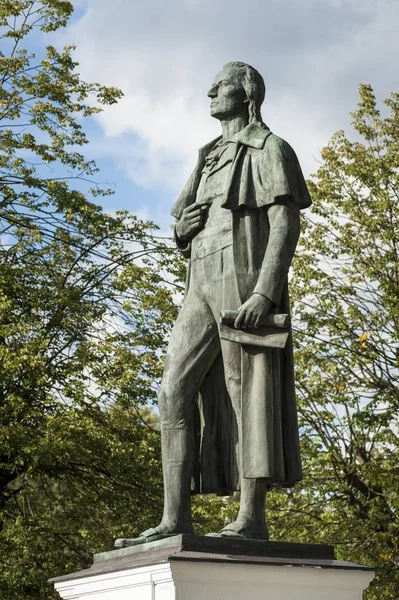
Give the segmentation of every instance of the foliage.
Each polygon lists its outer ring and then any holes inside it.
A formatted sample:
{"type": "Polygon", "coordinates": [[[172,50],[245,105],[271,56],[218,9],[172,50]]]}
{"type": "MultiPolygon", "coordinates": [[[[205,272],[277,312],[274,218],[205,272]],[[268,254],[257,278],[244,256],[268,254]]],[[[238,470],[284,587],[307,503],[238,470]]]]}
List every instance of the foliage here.
{"type": "Polygon", "coordinates": [[[372,88],[362,84],[358,108],[352,115],[357,137],[352,142],[340,130],[321,153],[323,161],[310,187],[314,203],[310,216],[305,218],[303,235],[293,268],[292,288],[294,315],[299,328],[296,334],[296,380],[301,419],[305,478],[302,486],[289,494],[279,493],[270,498],[274,536],[281,538],[334,543],[341,558],[378,566],[381,570],[365,597],[394,600],[399,596],[399,498],[398,425],[399,403],[398,371],[399,349],[399,96],[395,94],[385,101],[387,115],[381,116],[372,88]]]}
{"type": "Polygon", "coordinates": [[[0,551],[2,558],[2,574],[0,580],[1,598],[50,598],[51,589],[47,582],[48,577],[76,571],[91,565],[93,552],[112,549],[114,539],[122,535],[136,535],[155,519],[159,519],[162,508],[160,493],[161,486],[160,449],[160,436],[143,421],[139,412],[115,408],[107,412],[65,409],[64,413],[50,419],[43,433],[43,439],[35,454],[48,465],[24,475],[24,485],[20,492],[12,497],[4,509],[5,526],[0,537],[0,551]]]}
{"type": "Polygon", "coordinates": [[[121,97],[119,90],[81,81],[71,46],[59,51],[53,46],[41,47],[42,39],[65,24],[73,9],[71,2],[60,0],[14,0],[1,3],[0,103],[0,342],[0,549],[3,567],[0,576],[0,596],[5,599],[50,597],[47,577],[86,565],[93,551],[112,546],[112,537],[133,534],[160,515],[159,434],[146,423],[157,418],[142,407],[155,399],[166,333],[175,315],[173,273],[166,284],[163,270],[173,257],[169,244],[157,236],[156,227],[123,212],[107,216],[95,203],[99,197],[113,193],[95,183],[96,166],[79,152],[87,143],[82,121],[121,97]],[[21,42],[38,46],[40,58],[21,47],[21,42]]]}

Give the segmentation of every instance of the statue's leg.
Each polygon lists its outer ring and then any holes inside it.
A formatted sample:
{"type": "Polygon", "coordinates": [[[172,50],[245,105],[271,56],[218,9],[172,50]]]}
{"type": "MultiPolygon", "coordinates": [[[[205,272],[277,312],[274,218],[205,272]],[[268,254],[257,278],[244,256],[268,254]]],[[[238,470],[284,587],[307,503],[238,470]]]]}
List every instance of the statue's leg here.
{"type": "Polygon", "coordinates": [[[189,293],[184,302],[170,338],[161,388],[159,395],[159,406],[161,421],[163,474],[164,482],[164,511],[161,523],[155,528],[160,534],[192,533],[191,512],[191,482],[194,454],[194,428],[193,424],[194,406],[201,383],[220,350],[220,344],[215,320],[208,306],[198,296],[189,293]]]}
{"type": "MultiPolygon", "coordinates": [[[[242,470],[240,464],[240,507],[239,512],[235,521],[227,526],[222,530],[221,535],[226,536],[237,536],[254,539],[268,539],[268,534],[265,519],[265,510],[267,485],[265,481],[257,479],[249,479],[242,477],[242,470]]],[[[224,365],[226,386],[231,400],[238,424],[241,422],[241,350],[240,345],[232,342],[222,340],[221,345],[224,365]]],[[[238,427],[239,432],[239,441],[240,443],[241,427],[238,427]]]]}
{"type": "Polygon", "coordinates": [[[164,510],[162,519],[160,524],[143,532],[138,538],[124,538],[116,540],[115,547],[122,547],[135,545],[182,533],[193,533],[191,517],[191,483],[194,455],[194,406],[201,383],[220,351],[220,344],[216,320],[207,304],[190,290],[180,310],[170,338],[165,364],[163,377],[158,399],[161,423],[162,457],[164,488],[164,510]]]}
{"type": "Polygon", "coordinates": [[[190,488],[194,451],[194,442],[192,421],[188,421],[179,428],[162,424],[162,462],[164,485],[164,507],[162,521],[156,528],[159,532],[164,534],[193,533],[191,518],[190,488]]]}
{"type": "Polygon", "coordinates": [[[265,518],[265,510],[267,483],[259,479],[248,479],[241,477],[240,509],[236,521],[226,528],[226,534],[229,529],[234,533],[235,530],[247,537],[254,539],[268,539],[268,533],[265,518]]]}

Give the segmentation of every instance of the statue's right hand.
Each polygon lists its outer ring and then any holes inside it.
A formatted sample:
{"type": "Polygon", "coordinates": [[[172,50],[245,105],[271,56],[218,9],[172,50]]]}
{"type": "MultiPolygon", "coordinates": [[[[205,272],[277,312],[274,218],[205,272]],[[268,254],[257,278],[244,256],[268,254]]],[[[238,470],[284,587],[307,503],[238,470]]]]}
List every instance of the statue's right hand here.
{"type": "Polygon", "coordinates": [[[187,241],[194,237],[195,234],[202,226],[206,217],[208,209],[208,204],[204,204],[194,203],[183,210],[181,217],[175,226],[175,230],[178,237],[181,241],[187,241]]]}

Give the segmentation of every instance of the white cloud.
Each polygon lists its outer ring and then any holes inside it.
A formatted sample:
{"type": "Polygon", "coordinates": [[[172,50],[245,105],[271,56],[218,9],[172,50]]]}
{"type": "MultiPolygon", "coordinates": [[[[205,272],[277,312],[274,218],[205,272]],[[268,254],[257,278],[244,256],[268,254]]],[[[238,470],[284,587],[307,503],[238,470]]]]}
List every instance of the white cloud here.
{"type": "Polygon", "coordinates": [[[265,120],[275,132],[288,140],[296,150],[307,174],[315,169],[320,149],[335,130],[349,124],[348,112],[355,108],[357,86],[362,82],[370,82],[381,96],[389,94],[398,82],[396,58],[398,53],[396,25],[399,18],[399,4],[388,0],[284,0],[247,0],[245,6],[232,0],[187,0],[183,2],[154,0],[138,3],[125,0],[79,0],[79,17],[65,32],[65,41],[77,44],[77,56],[84,79],[120,86],[126,97],[115,107],[109,108],[98,117],[106,138],[102,153],[114,158],[129,177],[142,186],[179,190],[194,164],[197,148],[219,134],[219,125],[209,117],[207,91],[214,75],[224,63],[233,60],[243,60],[252,64],[264,75],[267,88],[267,99],[263,111],[265,120]]]}
{"type": "Polygon", "coordinates": [[[200,104],[189,91],[180,90],[179,94],[173,93],[160,99],[150,96],[146,90],[129,93],[115,106],[100,115],[99,119],[104,129],[105,135],[110,138],[113,149],[125,171],[140,185],[149,186],[166,182],[172,188],[186,176],[195,159],[195,150],[199,144],[198,140],[215,137],[218,133],[212,126],[209,118],[204,119],[204,112],[200,104]],[[128,134],[135,134],[135,140],[128,134]],[[117,143],[112,143],[116,137],[117,143]]]}

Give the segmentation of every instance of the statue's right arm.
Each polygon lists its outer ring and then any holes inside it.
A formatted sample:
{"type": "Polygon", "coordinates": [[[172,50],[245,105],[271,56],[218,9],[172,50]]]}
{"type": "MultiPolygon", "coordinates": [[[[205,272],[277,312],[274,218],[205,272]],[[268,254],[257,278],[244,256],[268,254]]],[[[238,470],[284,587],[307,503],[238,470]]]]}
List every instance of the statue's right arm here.
{"type": "Polygon", "coordinates": [[[177,246],[182,252],[186,256],[190,254],[190,242],[202,226],[207,212],[207,205],[203,204],[194,203],[184,209],[180,218],[175,225],[175,241],[177,246]]]}
{"type": "Polygon", "coordinates": [[[177,221],[174,227],[174,240],[177,247],[183,255],[184,257],[189,258],[190,258],[191,252],[191,240],[185,242],[180,239],[177,233],[176,227],[178,223],[177,221]]]}

